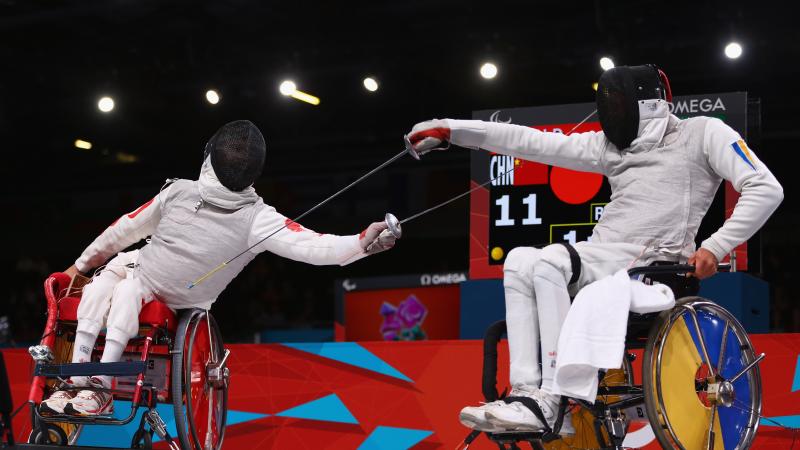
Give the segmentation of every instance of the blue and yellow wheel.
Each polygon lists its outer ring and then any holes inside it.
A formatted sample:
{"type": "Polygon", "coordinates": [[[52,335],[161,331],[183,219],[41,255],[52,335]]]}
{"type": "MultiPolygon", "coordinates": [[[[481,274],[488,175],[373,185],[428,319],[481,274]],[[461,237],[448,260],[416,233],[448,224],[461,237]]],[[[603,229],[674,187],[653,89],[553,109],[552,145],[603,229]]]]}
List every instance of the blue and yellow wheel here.
{"type": "Polygon", "coordinates": [[[726,310],[713,302],[697,297],[689,297],[679,301],[675,308],[661,314],[651,330],[643,358],[643,387],[648,417],[656,437],[663,448],[691,450],[699,449],[728,450],[749,448],[756,434],[761,408],[761,381],[757,363],[748,371],[743,370],[756,359],[751,343],[742,325],[726,310]],[[744,371],[734,382],[730,380],[744,371]]]}

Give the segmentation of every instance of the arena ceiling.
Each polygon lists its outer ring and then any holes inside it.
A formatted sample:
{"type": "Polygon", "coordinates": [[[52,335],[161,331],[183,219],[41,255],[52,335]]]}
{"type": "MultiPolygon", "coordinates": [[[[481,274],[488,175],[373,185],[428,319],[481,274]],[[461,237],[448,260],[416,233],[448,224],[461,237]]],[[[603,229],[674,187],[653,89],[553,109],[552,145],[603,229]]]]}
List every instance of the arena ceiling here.
{"type": "MultiPolygon", "coordinates": [[[[484,1],[428,0],[337,2],[269,2],[242,0],[203,2],[140,0],[86,1],[0,0],[0,134],[11,163],[3,165],[7,178],[22,177],[47,190],[57,178],[66,190],[101,181],[110,185],[151,184],[167,175],[193,176],[205,140],[225,121],[247,117],[262,127],[270,150],[268,174],[298,175],[315,171],[350,170],[358,173],[397,151],[401,136],[416,121],[433,117],[466,117],[475,109],[593,101],[592,83],[600,74],[599,58],[607,54],[618,64],[659,63],[670,76],[676,95],[744,90],[761,99],[764,143],[770,152],[778,152],[787,140],[797,142],[793,94],[798,74],[799,34],[794,18],[761,2],[561,1],[484,1]],[[317,108],[281,96],[276,87],[285,78],[292,78],[300,88],[322,98],[317,108]],[[499,66],[498,78],[487,82],[478,75],[478,66],[489,59],[499,66]],[[722,49],[732,39],[744,45],[744,55],[736,61],[725,58],[722,49]],[[96,102],[101,95],[113,95],[117,106],[111,114],[99,113],[96,102]],[[380,82],[380,90],[369,94],[360,83],[369,74],[380,82]],[[210,87],[219,91],[223,101],[212,107],[203,96],[210,87]],[[81,151],[72,147],[76,138],[92,141],[93,151],[81,151]]],[[[466,153],[450,155],[442,161],[466,170],[466,153]]]]}

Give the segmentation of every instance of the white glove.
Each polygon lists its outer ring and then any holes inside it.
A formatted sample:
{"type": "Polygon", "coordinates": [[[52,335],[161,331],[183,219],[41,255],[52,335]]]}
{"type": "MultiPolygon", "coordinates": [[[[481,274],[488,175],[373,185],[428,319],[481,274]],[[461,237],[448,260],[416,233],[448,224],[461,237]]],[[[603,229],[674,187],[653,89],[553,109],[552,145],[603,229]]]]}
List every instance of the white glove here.
{"type": "Polygon", "coordinates": [[[422,155],[433,150],[445,150],[449,148],[450,132],[450,128],[445,120],[433,119],[433,120],[422,122],[415,125],[409,134],[408,138],[418,155],[422,155]]]}
{"type": "Polygon", "coordinates": [[[364,252],[369,255],[381,252],[392,248],[395,244],[396,239],[393,234],[389,231],[386,222],[376,222],[369,225],[359,236],[359,242],[364,252]]]}

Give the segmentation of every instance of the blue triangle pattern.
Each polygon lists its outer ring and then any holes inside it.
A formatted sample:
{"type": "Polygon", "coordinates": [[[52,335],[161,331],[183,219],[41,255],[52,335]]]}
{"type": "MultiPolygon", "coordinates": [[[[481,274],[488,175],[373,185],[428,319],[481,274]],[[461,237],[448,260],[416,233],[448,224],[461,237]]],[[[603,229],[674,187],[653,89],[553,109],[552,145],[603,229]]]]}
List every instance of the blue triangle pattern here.
{"type": "Polygon", "coordinates": [[[404,450],[412,447],[434,433],[432,431],[382,426],[378,426],[372,432],[358,448],[358,450],[404,450]]]}
{"type": "Polygon", "coordinates": [[[330,395],[293,407],[276,414],[276,416],[333,422],[353,424],[358,424],[358,422],[335,393],[330,395]]]}
{"type": "Polygon", "coordinates": [[[226,426],[234,425],[240,423],[257,420],[262,418],[269,417],[269,414],[248,412],[242,411],[232,410],[228,410],[226,421],[226,426]]]}
{"type": "Polygon", "coordinates": [[[796,364],[793,380],[791,392],[794,392],[800,390],[800,355],[798,355],[798,358],[796,364]]]}
{"type": "Polygon", "coordinates": [[[413,382],[412,380],[384,361],[360,345],[354,342],[336,342],[332,343],[286,343],[282,345],[319,356],[348,364],[385,375],[406,381],[413,382]]]}
{"type": "MultiPolygon", "coordinates": [[[[146,411],[146,408],[139,408],[136,417],[129,423],[123,426],[109,426],[97,425],[84,427],[76,444],[82,446],[109,447],[122,447],[129,448],[134,434],[138,428],[142,414],[146,411]]],[[[167,426],[167,430],[172,437],[177,437],[177,430],[174,417],[174,409],[172,404],[157,404],[155,408],[167,426]]],[[[227,421],[228,426],[270,416],[267,414],[228,410],[227,421]]],[[[131,402],[123,400],[114,400],[114,418],[121,419],[127,418],[130,412],[131,402]]],[[[159,436],[153,435],[154,442],[160,440],[159,436]]]]}
{"type": "Polygon", "coordinates": [[[800,415],[789,415],[787,416],[765,417],[760,418],[760,425],[765,426],[777,427],[781,427],[800,428],[800,415]]]}

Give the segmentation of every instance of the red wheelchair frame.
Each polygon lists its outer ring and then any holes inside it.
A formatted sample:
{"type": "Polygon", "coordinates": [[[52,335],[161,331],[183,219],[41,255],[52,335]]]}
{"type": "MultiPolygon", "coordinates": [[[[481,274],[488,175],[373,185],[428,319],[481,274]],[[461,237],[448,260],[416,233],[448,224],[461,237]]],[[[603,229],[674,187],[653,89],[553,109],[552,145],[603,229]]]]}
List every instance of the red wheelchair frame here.
{"type": "MultiPolygon", "coordinates": [[[[77,308],[81,298],[74,290],[70,276],[54,272],[44,283],[48,317],[40,344],[29,349],[36,363],[28,400],[31,408],[32,428],[29,443],[72,444],[77,440],[83,425],[124,425],[134,420],[140,407],[148,408],[141,417],[138,429],[131,442],[131,448],[152,448],[152,434],[156,434],[174,448],[189,450],[215,450],[221,448],[224,436],[227,411],[227,396],[230,373],[225,364],[230,351],[224,349],[221,334],[215,320],[208,311],[197,309],[180,310],[177,314],[160,301],[152,301],[143,306],[139,319],[140,331],[128,344],[121,362],[106,363],[96,362],[70,364],[77,322],[77,308]],[[39,410],[40,402],[57,389],[87,389],[65,386],[61,381],[73,376],[105,375],[117,377],[115,389],[103,390],[113,394],[115,399],[130,399],[131,411],[124,419],[102,416],[42,415],[39,410]],[[156,409],[157,402],[173,403],[178,438],[173,441],[156,409]]],[[[102,333],[93,352],[93,361],[98,360],[104,341],[102,333]]]]}

